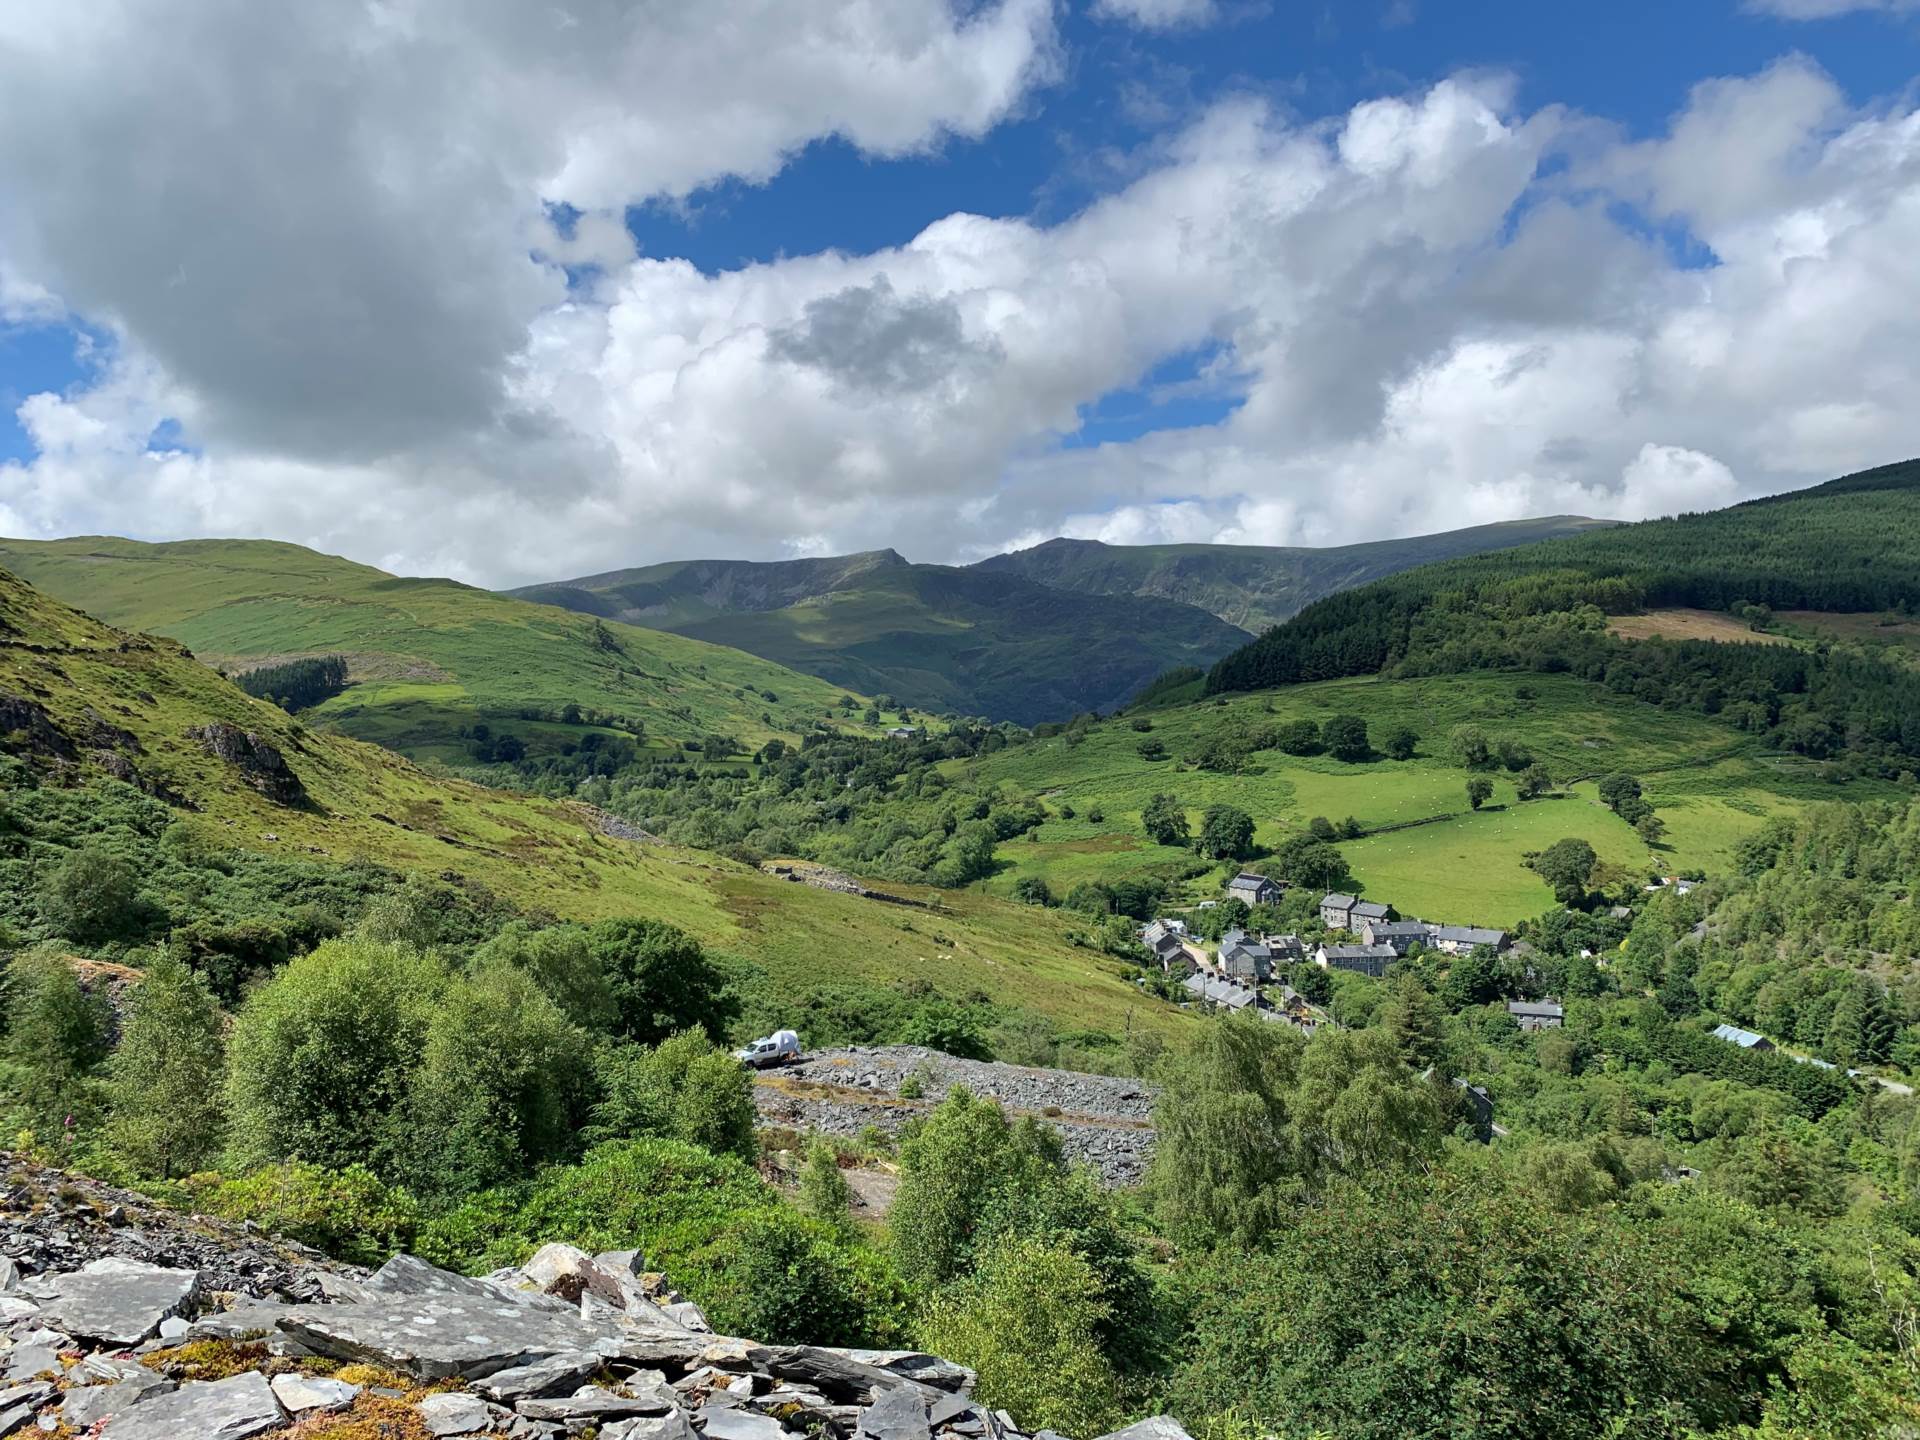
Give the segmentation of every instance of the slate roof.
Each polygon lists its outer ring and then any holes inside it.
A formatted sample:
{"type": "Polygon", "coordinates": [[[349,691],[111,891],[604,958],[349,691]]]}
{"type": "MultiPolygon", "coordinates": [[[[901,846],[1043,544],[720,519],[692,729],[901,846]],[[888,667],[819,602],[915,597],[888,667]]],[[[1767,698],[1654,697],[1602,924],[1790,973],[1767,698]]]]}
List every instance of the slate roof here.
{"type": "Polygon", "coordinates": [[[1385,920],[1388,916],[1390,907],[1376,902],[1355,901],[1350,910],[1351,917],[1354,921],[1385,920]]]}
{"type": "Polygon", "coordinates": [[[1196,973],[1183,982],[1183,987],[1196,999],[1236,1011],[1255,1005],[1258,997],[1255,992],[1246,987],[1200,973],[1196,973]]]}
{"type": "Polygon", "coordinates": [[[1504,930],[1465,926],[1434,925],[1428,928],[1437,943],[1461,945],[1471,947],[1484,944],[1496,947],[1505,942],[1506,934],[1504,930]]]}
{"type": "Polygon", "coordinates": [[[1714,1027],[1713,1033],[1715,1037],[1744,1048],[1754,1048],[1760,1045],[1771,1045],[1763,1035],[1726,1023],[1714,1027]]]}
{"type": "Polygon", "coordinates": [[[1550,1001],[1508,1001],[1506,1008],[1511,1016],[1558,1020],[1564,1018],[1564,1007],[1558,1003],[1550,1001]]]}
{"type": "Polygon", "coordinates": [[[1325,895],[1320,903],[1320,907],[1324,909],[1329,907],[1342,910],[1350,910],[1357,902],[1354,896],[1336,892],[1325,895]]]}

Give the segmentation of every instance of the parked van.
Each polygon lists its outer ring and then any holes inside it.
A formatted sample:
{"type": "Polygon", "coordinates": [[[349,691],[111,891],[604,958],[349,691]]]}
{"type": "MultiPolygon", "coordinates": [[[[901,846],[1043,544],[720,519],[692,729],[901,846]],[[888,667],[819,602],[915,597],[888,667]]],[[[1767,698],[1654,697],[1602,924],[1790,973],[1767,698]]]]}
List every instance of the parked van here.
{"type": "Polygon", "coordinates": [[[736,1059],[757,1070],[797,1062],[803,1057],[799,1036],[791,1030],[781,1030],[768,1037],[757,1040],[747,1047],[736,1052],[736,1059]]]}

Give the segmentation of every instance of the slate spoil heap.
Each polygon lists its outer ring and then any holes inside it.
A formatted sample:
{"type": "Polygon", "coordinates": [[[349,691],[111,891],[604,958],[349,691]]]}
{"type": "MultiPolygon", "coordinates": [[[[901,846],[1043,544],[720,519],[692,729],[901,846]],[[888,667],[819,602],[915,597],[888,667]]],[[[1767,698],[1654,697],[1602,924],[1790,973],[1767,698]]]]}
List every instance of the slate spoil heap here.
{"type": "MultiPolygon", "coordinates": [[[[523,1266],[475,1280],[402,1254],[369,1275],[243,1231],[121,1203],[100,1187],[27,1185],[13,1167],[0,1197],[0,1437],[85,1436],[100,1440],[244,1440],[249,1437],[421,1440],[460,1436],[593,1437],[603,1440],[776,1440],[815,1435],[848,1440],[1023,1440],[1014,1418],[972,1401],[972,1372],[929,1354],[760,1343],[712,1334],[703,1316],[632,1250],[591,1256],[568,1245],[546,1245],[523,1266]]],[[[1118,1433],[1117,1440],[1188,1440],[1175,1422],[1157,1417],[1118,1433]]]]}

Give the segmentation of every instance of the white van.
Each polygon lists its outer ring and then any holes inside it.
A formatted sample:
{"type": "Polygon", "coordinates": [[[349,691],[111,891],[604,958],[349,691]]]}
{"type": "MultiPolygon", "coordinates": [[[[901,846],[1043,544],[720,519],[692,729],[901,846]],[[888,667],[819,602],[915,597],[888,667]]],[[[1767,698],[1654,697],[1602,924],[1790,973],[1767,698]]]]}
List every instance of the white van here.
{"type": "Polygon", "coordinates": [[[756,1041],[748,1047],[735,1052],[737,1059],[751,1068],[762,1069],[796,1062],[802,1058],[802,1048],[798,1035],[790,1030],[781,1030],[768,1037],[756,1041]]]}

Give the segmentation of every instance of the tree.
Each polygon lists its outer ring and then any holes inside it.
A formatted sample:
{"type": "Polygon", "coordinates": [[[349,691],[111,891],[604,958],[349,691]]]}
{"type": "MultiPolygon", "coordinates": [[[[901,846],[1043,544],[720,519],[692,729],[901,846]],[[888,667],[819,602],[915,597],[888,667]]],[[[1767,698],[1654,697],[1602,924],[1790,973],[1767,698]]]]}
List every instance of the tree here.
{"type": "Polygon", "coordinates": [[[589,950],[610,984],[618,1017],[615,1028],[622,1037],[643,1044],[657,1044],[680,1029],[699,1028],[716,1038],[722,1037],[735,1009],[721,973],[709,962],[700,943],[673,926],[652,919],[628,918],[600,921],[588,929],[589,950]]]}
{"type": "Polygon", "coordinates": [[[1415,755],[1420,737],[1411,729],[1403,725],[1390,731],[1383,742],[1382,749],[1389,757],[1398,761],[1410,760],[1415,755]]]}
{"type": "Polygon", "coordinates": [[[110,1015],[103,999],[85,990],[65,956],[49,949],[16,957],[6,972],[4,1056],[15,1070],[14,1090],[31,1120],[56,1125],[76,1112],[91,1109],[87,1091],[90,1076],[107,1053],[110,1015]]]}
{"type": "Polygon", "coordinates": [[[1665,823],[1649,808],[1635,823],[1634,827],[1639,838],[1648,846],[1655,846],[1664,838],[1666,831],[1665,823]]]}
{"type": "Polygon", "coordinates": [[[1208,808],[1203,816],[1198,845],[1201,854],[1213,859],[1242,859],[1250,853],[1254,832],[1254,820],[1243,810],[1229,805],[1216,805],[1208,808]]]}
{"type": "Polygon", "coordinates": [[[1367,759],[1372,754],[1367,726],[1363,717],[1352,715],[1338,715],[1328,719],[1322,727],[1322,739],[1329,753],[1336,759],[1353,762],[1367,759]]]}
{"type": "Polygon", "coordinates": [[[49,871],[41,886],[40,902],[42,918],[51,932],[80,943],[93,943],[112,939],[130,929],[137,901],[138,879],[129,863],[95,844],[72,851],[49,871]]]}
{"type": "Polygon", "coordinates": [[[1466,782],[1466,794],[1471,810],[1478,811],[1493,794],[1493,782],[1484,775],[1471,775],[1466,782]]]}
{"type": "Polygon", "coordinates": [[[967,1010],[949,1001],[936,1000],[920,1006],[901,1030],[899,1043],[933,1049],[962,1058],[984,1060],[992,1059],[991,1048],[977,1018],[967,1010]]]}
{"type": "Polygon", "coordinates": [[[1878,984],[1866,976],[1858,976],[1850,984],[1834,1012],[1826,1033],[1827,1053],[1838,1063],[1853,1066],[1877,1064],[1886,1060],[1897,1029],[1884,994],[1878,984]]]}
{"type": "Polygon", "coordinates": [[[1036,1238],[1008,1237],[990,1248],[976,1272],[934,1294],[916,1335],[922,1347],[974,1369],[979,1377],[973,1393],[981,1403],[1012,1412],[1026,1427],[1086,1436],[1110,1431],[1120,1418],[1120,1387],[1114,1369],[1101,1351],[1097,1329],[1106,1317],[1089,1263],[1068,1249],[1036,1238]]]}
{"type": "Polygon", "coordinates": [[[1338,838],[1338,832],[1332,821],[1327,816],[1314,816],[1308,823],[1308,833],[1316,839],[1331,842],[1338,838]]]}
{"type": "Polygon", "coordinates": [[[415,950],[356,938],[330,941],[290,963],[242,1005],[230,1033],[227,1090],[232,1157],[241,1168],[296,1157],[334,1170],[362,1162],[386,1178],[404,1173],[417,1145],[409,1118],[411,1088],[447,978],[439,962],[415,950]]]}
{"type": "Polygon", "coordinates": [[[1570,837],[1556,842],[1532,859],[1531,866],[1553,889],[1556,897],[1562,904],[1573,905],[1583,899],[1598,858],[1592,846],[1584,840],[1570,837]]]}
{"type": "Polygon", "coordinates": [[[1492,751],[1487,735],[1478,725],[1465,724],[1453,727],[1448,736],[1448,753],[1458,763],[1469,770],[1487,768],[1492,762],[1492,751]]]}
{"type": "Polygon", "coordinates": [[[1404,1063],[1413,1070],[1423,1070],[1440,1059],[1444,1043],[1444,1016],[1438,1002],[1413,973],[1401,972],[1389,982],[1386,998],[1378,1013],[1378,1018],[1404,1063]]]}
{"type": "Polygon", "coordinates": [[[750,1163],[757,1159],[756,1116],[749,1073],[731,1054],[715,1046],[702,1031],[690,1030],[675,1034],[656,1046],[618,1045],[604,1049],[593,1062],[602,1098],[593,1107],[589,1139],[595,1142],[611,1139],[668,1138],[695,1144],[717,1154],[732,1154],[750,1163]]]}
{"type": "Polygon", "coordinates": [[[853,1232],[851,1210],[854,1198],[852,1190],[840,1166],[833,1146],[823,1137],[815,1135],[808,1144],[798,1187],[799,1206],[804,1212],[842,1237],[850,1237],[853,1232]]]}
{"type": "Polygon", "coordinates": [[[1021,876],[1015,883],[1013,892],[1016,899],[1026,904],[1044,907],[1052,905],[1054,897],[1047,882],[1042,876],[1021,876]]]}
{"type": "Polygon", "coordinates": [[[1332,888],[1345,881],[1349,874],[1346,862],[1336,847],[1310,835],[1296,835],[1284,840],[1275,850],[1268,868],[1270,872],[1294,885],[1307,890],[1332,888]]]}
{"type": "Polygon", "coordinates": [[[1601,778],[1597,787],[1601,800],[1617,814],[1630,820],[1637,818],[1637,804],[1642,798],[1642,783],[1634,776],[1620,772],[1616,772],[1601,778]]]}
{"type": "Polygon", "coordinates": [[[450,988],[435,1008],[412,1089],[411,1111],[418,1129],[411,1139],[406,1168],[420,1190],[430,1195],[457,1196],[485,1189],[571,1156],[586,1079],[586,1037],[526,972],[505,964],[489,966],[450,988]]]}
{"type": "Polygon", "coordinates": [[[1321,729],[1312,719],[1299,719],[1282,723],[1275,728],[1272,737],[1273,747],[1290,755],[1308,755],[1317,753],[1322,747],[1321,729]]]}
{"type": "Polygon", "coordinates": [[[221,1144],[225,1118],[221,1095],[225,1057],[223,1018],[204,982],[172,951],[162,951],[147,968],[142,982],[131,991],[120,1043],[110,1062],[108,1143],[140,1174],[166,1180],[210,1165],[221,1144]]]}
{"type": "Polygon", "coordinates": [[[1531,800],[1548,793],[1553,789],[1552,777],[1544,765],[1535,762],[1523,772],[1516,784],[1518,796],[1523,800],[1531,800]]]}
{"type": "Polygon", "coordinates": [[[574,1023],[594,1033],[614,1030],[621,1016],[610,979],[595,956],[584,926],[560,925],[537,928],[522,920],[510,922],[473,954],[470,964],[475,971],[501,963],[525,970],[574,1023]]]}
{"type": "Polygon", "coordinates": [[[1186,811],[1173,794],[1157,793],[1150,798],[1142,814],[1143,827],[1147,836],[1157,844],[1183,847],[1191,842],[1186,811]]]}

